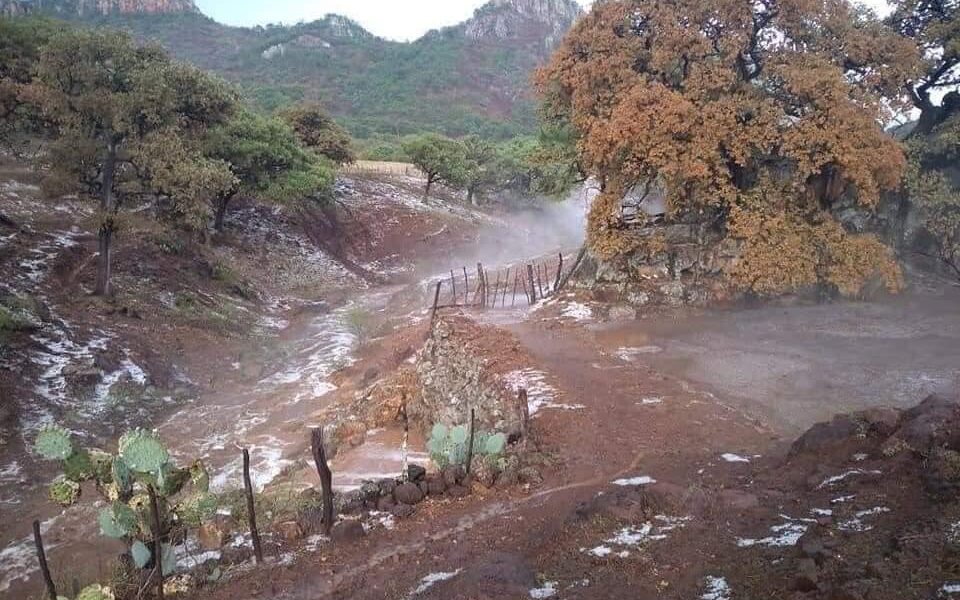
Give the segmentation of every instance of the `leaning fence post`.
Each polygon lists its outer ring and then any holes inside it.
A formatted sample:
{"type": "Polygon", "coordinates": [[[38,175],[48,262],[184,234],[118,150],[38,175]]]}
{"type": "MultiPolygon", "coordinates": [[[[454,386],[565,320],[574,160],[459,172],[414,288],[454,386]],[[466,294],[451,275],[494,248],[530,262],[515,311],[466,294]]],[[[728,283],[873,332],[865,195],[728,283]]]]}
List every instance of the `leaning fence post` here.
{"type": "Polygon", "coordinates": [[[559,290],[559,286],[562,274],[563,264],[563,256],[562,251],[559,255],[559,260],[557,272],[556,277],[553,288],[554,294],[559,290]]]}
{"type": "Polygon", "coordinates": [[[329,535],[333,524],[334,514],[332,483],[332,473],[327,462],[323,442],[323,434],[322,427],[317,427],[312,430],[311,435],[311,445],[312,453],[317,471],[320,478],[322,491],[323,511],[323,522],[325,534],[329,535]]]}
{"type": "Polygon", "coordinates": [[[464,284],[464,294],[465,292],[464,301],[464,305],[465,307],[469,305],[469,283],[467,271],[465,266],[463,266],[464,284]]]}
{"type": "Polygon", "coordinates": [[[466,473],[469,475],[471,471],[471,467],[473,455],[473,451],[475,427],[475,409],[471,407],[470,414],[470,423],[468,444],[467,453],[466,473]]]}
{"type": "Polygon", "coordinates": [[[508,267],[504,281],[504,286],[501,303],[501,307],[505,307],[505,303],[506,299],[507,291],[509,287],[509,276],[511,271],[511,267],[508,267]]]}
{"type": "Polygon", "coordinates": [[[253,488],[250,475],[250,458],[248,449],[243,448],[243,476],[246,495],[246,500],[248,515],[249,526],[254,549],[255,559],[258,564],[263,563],[263,557],[260,537],[256,522],[256,518],[253,488]]]}
{"type": "Polygon", "coordinates": [[[518,281],[520,277],[519,276],[519,269],[515,274],[512,297],[511,302],[511,307],[515,306],[517,290],[518,281]]]}
{"type": "Polygon", "coordinates": [[[485,290],[485,282],[483,268],[482,263],[478,262],[477,265],[478,282],[476,292],[474,296],[474,304],[482,306],[485,290]],[[480,297],[480,303],[477,302],[478,296],[480,297]]]}
{"type": "Polygon", "coordinates": [[[435,319],[438,308],[439,299],[442,283],[442,281],[439,281],[436,286],[436,288],[431,315],[431,327],[435,319]]]}
{"type": "Polygon", "coordinates": [[[499,294],[499,287],[501,278],[501,274],[498,270],[497,274],[497,278],[495,284],[493,288],[492,299],[492,308],[496,308],[496,301],[499,294]]]}
{"type": "MultiPolygon", "coordinates": [[[[537,282],[539,289],[541,298],[545,298],[541,276],[541,265],[537,263],[537,270],[536,268],[537,278],[537,282]]],[[[543,269],[545,272],[545,267],[543,269]]]]}
{"type": "Polygon", "coordinates": [[[537,301],[537,297],[534,279],[533,270],[533,266],[529,264],[527,266],[527,277],[529,281],[530,288],[529,299],[530,304],[535,304],[537,301]]]}
{"type": "Polygon", "coordinates": [[[57,600],[57,594],[55,586],[50,573],[43,545],[41,533],[41,526],[39,520],[34,520],[33,525],[33,531],[36,550],[40,568],[43,576],[50,600],[57,600]]]}
{"type": "Polygon", "coordinates": [[[157,596],[160,600],[164,600],[164,582],[163,565],[162,542],[162,527],[157,497],[156,492],[152,485],[148,484],[147,489],[152,511],[153,522],[151,526],[153,530],[153,551],[154,567],[157,574],[157,596]]]}
{"type": "Polygon", "coordinates": [[[457,302],[456,282],[454,272],[451,268],[450,272],[452,289],[453,305],[456,306],[457,302]]]}

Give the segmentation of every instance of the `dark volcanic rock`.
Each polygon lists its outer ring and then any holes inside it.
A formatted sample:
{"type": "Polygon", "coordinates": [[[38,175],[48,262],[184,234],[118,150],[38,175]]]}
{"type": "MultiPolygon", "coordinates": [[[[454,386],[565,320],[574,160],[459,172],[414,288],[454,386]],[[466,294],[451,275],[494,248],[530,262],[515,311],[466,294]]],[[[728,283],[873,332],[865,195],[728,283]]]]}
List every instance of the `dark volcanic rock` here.
{"type": "Polygon", "coordinates": [[[362,524],[359,520],[343,520],[336,523],[331,530],[331,539],[335,542],[349,542],[359,540],[365,536],[365,532],[362,524]]]}
{"type": "Polygon", "coordinates": [[[397,502],[396,503],[413,505],[418,503],[423,500],[424,494],[418,485],[411,483],[403,483],[394,490],[394,496],[397,502]]]}

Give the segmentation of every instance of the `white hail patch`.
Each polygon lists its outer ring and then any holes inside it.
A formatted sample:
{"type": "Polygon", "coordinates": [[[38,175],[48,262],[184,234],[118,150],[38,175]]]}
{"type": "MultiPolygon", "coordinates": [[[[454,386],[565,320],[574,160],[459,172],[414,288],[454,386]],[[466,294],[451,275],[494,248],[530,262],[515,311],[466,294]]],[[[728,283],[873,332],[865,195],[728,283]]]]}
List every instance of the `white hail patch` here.
{"type": "Polygon", "coordinates": [[[621,347],[615,351],[615,355],[622,360],[626,362],[633,362],[638,355],[647,354],[654,354],[662,352],[662,348],[654,345],[648,345],[650,346],[634,347],[621,347]]]}
{"type": "Polygon", "coordinates": [[[858,532],[864,532],[872,530],[874,526],[863,522],[864,518],[890,512],[889,508],[880,506],[869,509],[856,512],[854,516],[844,521],[838,523],[838,528],[843,531],[858,532]]]}
{"type": "Polygon", "coordinates": [[[758,539],[744,538],[737,538],[736,545],[741,548],[757,546],[774,547],[782,547],[793,546],[797,544],[799,540],[809,527],[803,522],[781,515],[782,518],[786,519],[786,522],[779,525],[772,526],[770,530],[773,535],[758,539]]]}
{"type": "Polygon", "coordinates": [[[750,459],[736,454],[730,453],[725,453],[720,456],[725,462],[732,463],[749,463],[750,459]]]}
{"type": "Polygon", "coordinates": [[[705,580],[705,592],[700,596],[700,600],[731,600],[731,593],[730,586],[724,577],[707,576],[705,580]]]}
{"type": "Polygon", "coordinates": [[[641,399],[640,404],[646,406],[662,404],[664,399],[661,397],[645,397],[641,399]]]}
{"type": "Polygon", "coordinates": [[[835,498],[830,501],[831,504],[837,504],[849,502],[856,498],[856,495],[846,495],[835,498]]]}
{"type": "Polygon", "coordinates": [[[656,483],[656,480],[648,476],[644,475],[630,478],[623,478],[615,480],[611,483],[614,485],[626,487],[631,486],[641,486],[656,483]]]}
{"type": "Polygon", "coordinates": [[[841,474],[829,477],[823,480],[823,482],[817,487],[819,489],[836,484],[850,477],[864,475],[882,475],[882,472],[878,470],[851,469],[841,474]]]}
{"type": "Polygon", "coordinates": [[[503,376],[504,383],[515,393],[522,389],[527,390],[529,412],[532,416],[542,409],[582,410],[586,407],[581,404],[564,404],[556,402],[557,390],[547,382],[547,374],[536,369],[529,368],[510,372],[503,376]]]}
{"type": "Polygon", "coordinates": [[[580,548],[582,552],[601,558],[612,555],[625,558],[631,554],[628,548],[640,546],[649,542],[665,540],[668,533],[684,526],[693,517],[674,517],[662,515],[656,515],[653,522],[646,522],[638,526],[630,526],[621,528],[611,537],[605,540],[602,544],[590,549],[580,548]]]}
{"type": "Polygon", "coordinates": [[[960,583],[951,582],[953,583],[944,583],[940,589],[941,594],[949,595],[960,594],[960,583]]]}
{"type": "Polygon", "coordinates": [[[567,302],[561,313],[561,316],[579,321],[585,321],[593,318],[593,314],[591,308],[584,304],[577,302],[567,302]]]}
{"type": "Polygon", "coordinates": [[[451,579],[460,573],[462,569],[455,570],[457,571],[432,573],[422,578],[418,587],[413,590],[411,596],[419,595],[427,590],[437,583],[451,579]]]}
{"type": "Polygon", "coordinates": [[[540,587],[529,590],[529,597],[536,600],[540,600],[553,597],[557,592],[557,582],[553,581],[547,581],[540,587]]]}

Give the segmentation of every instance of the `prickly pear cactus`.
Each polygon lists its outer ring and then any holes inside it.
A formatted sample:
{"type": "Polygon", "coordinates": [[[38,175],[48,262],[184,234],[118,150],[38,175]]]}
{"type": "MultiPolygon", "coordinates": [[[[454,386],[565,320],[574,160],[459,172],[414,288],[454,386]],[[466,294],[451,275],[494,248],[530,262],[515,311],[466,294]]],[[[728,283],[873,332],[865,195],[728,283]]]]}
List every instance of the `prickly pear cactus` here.
{"type": "Polygon", "coordinates": [[[118,539],[126,538],[134,535],[139,530],[138,518],[137,514],[128,506],[120,502],[114,502],[111,506],[100,511],[99,516],[100,531],[105,536],[118,539]]]}
{"type": "Polygon", "coordinates": [[[76,502],[80,495],[80,484],[63,476],[59,476],[50,486],[48,492],[49,498],[54,502],[62,506],[71,506],[76,502]]]}
{"type": "Polygon", "coordinates": [[[63,465],[64,475],[69,479],[76,482],[81,482],[93,478],[95,474],[95,467],[89,452],[83,449],[79,449],[71,454],[68,458],[63,461],[63,465]]]}
{"type": "Polygon", "coordinates": [[[133,488],[133,476],[130,469],[125,461],[119,457],[115,457],[111,463],[111,478],[116,487],[118,497],[125,497],[131,495],[133,488]]]}
{"type": "Polygon", "coordinates": [[[77,597],[76,600],[115,600],[115,597],[110,588],[96,584],[83,589],[77,597]]]}
{"type": "MultiPolygon", "coordinates": [[[[440,423],[433,427],[428,444],[428,450],[433,461],[438,467],[442,468],[450,464],[461,465],[465,463],[467,458],[469,441],[469,432],[465,426],[459,426],[448,428],[440,423]]],[[[506,451],[507,437],[502,433],[491,433],[479,431],[474,433],[473,446],[473,452],[475,456],[497,457],[506,451]]]]}
{"type": "Polygon", "coordinates": [[[152,552],[141,540],[136,540],[131,546],[130,553],[134,563],[139,569],[144,569],[150,561],[152,557],[152,552]]]}
{"type": "Polygon", "coordinates": [[[66,460],[73,454],[74,450],[69,432],[64,428],[54,425],[48,425],[41,429],[36,438],[35,447],[36,452],[46,459],[51,460],[66,460]]]}
{"type": "Polygon", "coordinates": [[[156,434],[141,429],[137,429],[122,436],[119,443],[119,454],[131,471],[139,473],[158,473],[163,466],[169,462],[170,458],[168,453],[156,434]]]}
{"type": "Polygon", "coordinates": [[[506,436],[502,433],[496,433],[486,438],[482,453],[488,456],[499,456],[506,450],[507,440],[506,436]]]}

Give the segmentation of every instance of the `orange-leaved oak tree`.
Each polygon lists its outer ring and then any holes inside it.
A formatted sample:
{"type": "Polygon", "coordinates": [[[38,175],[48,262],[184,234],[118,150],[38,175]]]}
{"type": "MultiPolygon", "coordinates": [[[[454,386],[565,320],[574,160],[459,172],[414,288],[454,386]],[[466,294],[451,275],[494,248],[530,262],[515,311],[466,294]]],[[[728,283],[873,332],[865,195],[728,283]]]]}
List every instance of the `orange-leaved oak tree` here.
{"type": "Polygon", "coordinates": [[[816,284],[828,285],[843,293],[856,293],[870,276],[880,275],[890,289],[899,286],[899,272],[889,253],[873,236],[848,234],[830,213],[837,202],[854,199],[867,210],[875,205],[883,191],[897,188],[906,164],[900,145],[884,132],[882,124],[902,100],[902,89],[920,69],[916,44],[885,27],[872,13],[841,0],[607,0],[599,3],[574,26],[549,64],[536,75],[548,120],[570,124],[578,133],[581,165],[601,183],[602,192],[590,209],[588,243],[598,260],[613,260],[633,250],[639,242],[626,232],[618,210],[625,195],[658,194],[666,203],[669,218],[698,221],[739,242],[741,258],[726,272],[737,285],[759,294],[774,294],[816,284]]]}

